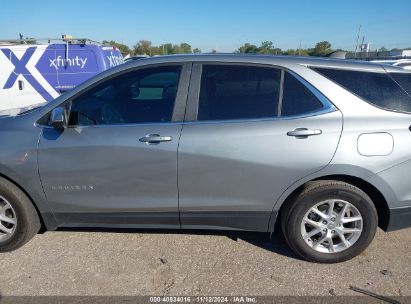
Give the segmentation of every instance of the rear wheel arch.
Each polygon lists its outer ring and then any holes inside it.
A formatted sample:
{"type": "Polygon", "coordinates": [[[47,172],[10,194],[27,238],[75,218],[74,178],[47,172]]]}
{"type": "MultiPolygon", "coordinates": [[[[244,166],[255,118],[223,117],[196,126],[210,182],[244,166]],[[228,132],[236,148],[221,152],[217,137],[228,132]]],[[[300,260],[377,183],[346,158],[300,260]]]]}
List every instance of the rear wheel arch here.
{"type": "Polygon", "coordinates": [[[314,182],[330,180],[335,181],[344,182],[352,185],[357,187],[368,195],[372,201],[377,211],[378,219],[378,225],[382,230],[387,231],[388,226],[390,219],[390,210],[386,199],[382,193],[375,186],[361,178],[349,175],[340,175],[336,174],[334,175],[326,175],[312,179],[304,183],[291,192],[282,203],[278,210],[274,230],[281,231],[281,218],[282,214],[293,201],[298,194],[303,191],[310,184],[314,182]]]}
{"type": "Polygon", "coordinates": [[[298,192],[294,200],[287,204],[280,219],[281,223],[281,229],[286,240],[291,249],[302,258],[312,262],[331,263],[343,262],[358,255],[366,249],[374,238],[378,223],[377,210],[369,195],[356,186],[344,181],[329,178],[322,180],[313,180],[305,184],[303,190],[298,192]]]}

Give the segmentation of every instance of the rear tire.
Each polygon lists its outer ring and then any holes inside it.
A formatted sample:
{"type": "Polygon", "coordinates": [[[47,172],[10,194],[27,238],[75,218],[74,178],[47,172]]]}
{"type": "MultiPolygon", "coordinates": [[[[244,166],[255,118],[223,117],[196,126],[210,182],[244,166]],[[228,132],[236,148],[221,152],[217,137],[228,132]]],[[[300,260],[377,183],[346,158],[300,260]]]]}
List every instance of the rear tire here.
{"type": "Polygon", "coordinates": [[[281,214],[281,221],[283,233],[291,249],[301,257],[309,261],[324,263],[334,263],[346,261],[358,255],[368,247],[375,235],[378,221],[376,209],[368,195],[360,189],[348,183],[330,180],[328,181],[316,181],[308,183],[301,192],[297,193],[284,207],[281,214]]]}
{"type": "Polygon", "coordinates": [[[39,217],[35,208],[30,200],[23,191],[19,189],[16,185],[5,179],[0,177],[0,252],[7,252],[15,250],[22,246],[35,236],[40,229],[41,225],[39,217]]]}

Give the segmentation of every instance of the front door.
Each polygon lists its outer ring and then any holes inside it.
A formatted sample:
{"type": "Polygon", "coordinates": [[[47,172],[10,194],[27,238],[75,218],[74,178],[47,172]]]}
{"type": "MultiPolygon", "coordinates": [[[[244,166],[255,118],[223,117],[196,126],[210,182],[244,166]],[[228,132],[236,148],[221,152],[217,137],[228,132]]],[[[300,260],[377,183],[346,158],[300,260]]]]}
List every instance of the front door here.
{"type": "Polygon", "coordinates": [[[191,121],[183,126],[179,148],[179,203],[182,228],[216,228],[267,231],[269,218],[277,198],[289,187],[298,180],[321,169],[329,163],[336,149],[342,128],[342,115],[330,103],[313,88],[297,76],[285,70],[266,66],[214,65],[193,65],[193,82],[190,87],[188,114],[191,121]]]}
{"type": "Polygon", "coordinates": [[[39,168],[41,180],[48,199],[60,225],[65,226],[160,227],[173,227],[179,225],[178,214],[177,171],[177,149],[182,126],[181,107],[185,107],[185,94],[188,84],[187,75],[190,71],[190,66],[172,65],[141,68],[112,77],[100,83],[71,100],[67,101],[65,105],[69,111],[69,126],[62,131],[45,126],[39,143],[39,168]]]}

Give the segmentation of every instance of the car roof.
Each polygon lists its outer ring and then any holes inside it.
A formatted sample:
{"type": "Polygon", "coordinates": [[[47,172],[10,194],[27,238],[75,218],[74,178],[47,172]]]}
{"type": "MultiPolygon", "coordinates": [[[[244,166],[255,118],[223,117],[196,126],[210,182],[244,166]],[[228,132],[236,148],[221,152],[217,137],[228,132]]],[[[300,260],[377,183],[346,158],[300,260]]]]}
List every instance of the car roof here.
{"type": "MultiPolygon", "coordinates": [[[[211,62],[234,63],[266,64],[283,66],[292,65],[298,65],[320,67],[336,68],[362,70],[375,71],[382,72],[381,67],[387,68],[387,66],[380,63],[358,60],[339,59],[322,57],[300,56],[285,56],[269,55],[247,54],[226,54],[221,53],[217,54],[184,54],[160,56],[145,58],[135,61],[127,62],[126,65],[158,64],[180,62],[211,62]]],[[[404,71],[403,69],[393,66],[389,66],[388,69],[395,71],[404,71]]]]}

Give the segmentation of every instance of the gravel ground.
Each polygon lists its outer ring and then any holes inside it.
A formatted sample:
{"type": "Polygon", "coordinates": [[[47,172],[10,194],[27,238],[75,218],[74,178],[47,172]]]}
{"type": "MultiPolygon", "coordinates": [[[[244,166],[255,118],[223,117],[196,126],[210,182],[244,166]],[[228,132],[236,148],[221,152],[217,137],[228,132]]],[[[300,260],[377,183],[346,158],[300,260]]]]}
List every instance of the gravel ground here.
{"type": "Polygon", "coordinates": [[[407,295],[411,297],[411,229],[388,233],[378,232],[375,239],[367,251],[360,256],[348,262],[331,265],[322,265],[302,261],[292,254],[280,236],[275,236],[270,241],[265,234],[228,232],[220,233],[190,231],[183,233],[172,231],[127,231],[103,231],[85,232],[71,231],[49,232],[37,236],[25,246],[14,252],[2,254],[0,261],[0,291],[3,296],[12,295],[329,295],[359,295],[348,288],[351,285],[389,296],[407,295]]]}

